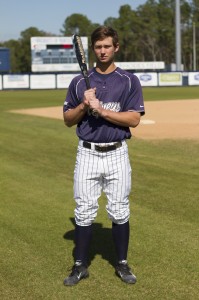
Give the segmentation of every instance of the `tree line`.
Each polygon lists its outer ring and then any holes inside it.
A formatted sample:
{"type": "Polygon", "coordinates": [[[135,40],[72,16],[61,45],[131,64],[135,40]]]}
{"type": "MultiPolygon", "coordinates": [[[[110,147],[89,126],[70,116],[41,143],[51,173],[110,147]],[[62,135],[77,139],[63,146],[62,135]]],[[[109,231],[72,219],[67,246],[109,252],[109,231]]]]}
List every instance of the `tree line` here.
{"type": "MultiPolygon", "coordinates": [[[[175,9],[175,0],[147,0],[145,4],[141,5],[135,10],[131,9],[131,5],[124,5],[119,8],[119,18],[108,17],[103,24],[93,23],[84,15],[80,14],[73,14],[66,18],[60,30],[60,36],[71,36],[77,31],[82,36],[90,36],[91,32],[99,25],[111,26],[118,31],[120,42],[120,50],[117,56],[117,61],[123,62],[138,61],[164,61],[168,67],[171,63],[175,63],[175,9]]],[[[198,60],[199,54],[199,0],[190,0],[192,1],[180,0],[181,22],[181,48],[182,62],[185,71],[193,71],[194,59],[193,51],[196,50],[196,70],[199,70],[199,64],[198,60]],[[195,37],[195,45],[193,42],[195,37]]],[[[11,69],[11,73],[22,73],[31,72],[31,61],[30,38],[34,36],[56,36],[54,34],[40,30],[35,27],[31,27],[22,31],[18,40],[10,40],[0,43],[0,47],[5,47],[10,49],[11,69]]],[[[89,65],[93,66],[94,58],[91,49],[89,47],[89,65]]]]}

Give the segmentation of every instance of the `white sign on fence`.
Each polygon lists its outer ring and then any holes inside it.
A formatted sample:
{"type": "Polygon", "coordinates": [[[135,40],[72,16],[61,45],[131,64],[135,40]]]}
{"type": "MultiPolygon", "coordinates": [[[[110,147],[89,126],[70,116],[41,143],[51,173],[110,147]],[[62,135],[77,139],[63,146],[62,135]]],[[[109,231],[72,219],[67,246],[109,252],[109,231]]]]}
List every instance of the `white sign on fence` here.
{"type": "Polygon", "coordinates": [[[3,76],[3,88],[6,89],[25,89],[29,88],[29,76],[28,74],[24,75],[20,74],[7,74],[3,76]]]}
{"type": "Polygon", "coordinates": [[[58,74],[57,77],[57,88],[60,89],[58,88],[63,89],[68,88],[71,81],[74,77],[78,75],[79,74],[58,74]]]}
{"type": "Polygon", "coordinates": [[[141,85],[142,86],[157,86],[158,84],[157,73],[133,73],[139,78],[141,85]]]}
{"type": "Polygon", "coordinates": [[[165,63],[162,61],[153,61],[151,62],[115,62],[116,66],[126,70],[151,70],[164,69],[165,67],[165,63]]]}
{"type": "Polygon", "coordinates": [[[33,89],[55,89],[56,87],[56,75],[54,74],[50,74],[46,75],[30,75],[30,88],[33,89]]]}
{"type": "Polygon", "coordinates": [[[2,75],[0,75],[0,90],[2,90],[2,75]]]}
{"type": "Polygon", "coordinates": [[[199,85],[199,72],[189,72],[188,75],[188,84],[191,85],[199,85]]]}

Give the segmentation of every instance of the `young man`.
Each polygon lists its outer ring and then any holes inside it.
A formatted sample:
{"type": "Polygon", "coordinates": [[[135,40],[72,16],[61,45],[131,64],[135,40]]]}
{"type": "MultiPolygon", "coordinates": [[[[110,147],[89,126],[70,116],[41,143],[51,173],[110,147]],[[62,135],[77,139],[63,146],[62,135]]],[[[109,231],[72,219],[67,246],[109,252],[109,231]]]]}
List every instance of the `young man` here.
{"type": "Polygon", "coordinates": [[[79,140],[74,175],[74,198],[76,202],[75,215],[75,220],[76,224],[75,231],[75,262],[71,273],[64,281],[64,285],[73,285],[78,283],[82,279],[88,277],[89,273],[87,268],[89,247],[92,235],[92,224],[97,214],[98,206],[98,199],[101,195],[101,191],[104,191],[107,197],[107,204],[106,209],[109,217],[112,222],[112,234],[117,256],[117,261],[115,269],[117,275],[126,283],[136,283],[136,277],[132,272],[127,263],[127,257],[129,238],[129,218],[130,214],[128,197],[131,189],[131,171],[126,140],[131,138],[131,133],[129,127],[135,127],[139,124],[141,115],[145,114],[141,86],[139,80],[136,76],[117,67],[114,63],[114,58],[119,49],[119,44],[117,32],[110,27],[100,26],[91,34],[91,40],[92,48],[96,57],[96,67],[89,70],[89,78],[92,89],[87,90],[82,75],[75,77],[70,84],[66,99],[64,103],[64,119],[65,125],[69,127],[77,125],[76,132],[79,140]]]}

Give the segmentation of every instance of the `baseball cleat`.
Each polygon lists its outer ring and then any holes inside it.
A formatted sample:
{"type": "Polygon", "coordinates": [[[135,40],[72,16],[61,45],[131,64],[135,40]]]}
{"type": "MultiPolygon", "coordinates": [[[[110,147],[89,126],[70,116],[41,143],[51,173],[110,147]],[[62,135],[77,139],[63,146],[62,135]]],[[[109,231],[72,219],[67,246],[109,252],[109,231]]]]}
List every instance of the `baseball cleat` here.
{"type": "Polygon", "coordinates": [[[89,273],[86,267],[82,264],[76,264],[72,267],[72,271],[70,275],[64,279],[64,282],[63,282],[65,286],[72,286],[76,284],[82,279],[84,279],[88,277],[89,275],[89,273]]]}
{"type": "Polygon", "coordinates": [[[125,282],[125,283],[134,284],[136,283],[136,277],[132,272],[126,261],[123,261],[119,262],[115,268],[115,272],[117,276],[121,278],[121,280],[125,282]]]}

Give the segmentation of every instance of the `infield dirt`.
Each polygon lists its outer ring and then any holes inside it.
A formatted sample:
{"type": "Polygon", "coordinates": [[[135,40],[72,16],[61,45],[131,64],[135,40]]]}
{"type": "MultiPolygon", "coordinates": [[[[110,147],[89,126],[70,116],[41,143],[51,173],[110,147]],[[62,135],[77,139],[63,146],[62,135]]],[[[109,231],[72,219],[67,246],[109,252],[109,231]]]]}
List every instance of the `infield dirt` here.
{"type": "MultiPolygon", "coordinates": [[[[190,100],[148,101],[145,102],[145,109],[146,113],[141,119],[139,126],[131,130],[133,136],[143,139],[199,139],[199,99],[194,100],[190,100]]],[[[63,119],[62,107],[58,106],[54,107],[41,108],[27,109],[13,110],[9,112],[52,118],[57,119],[63,119]]]]}

